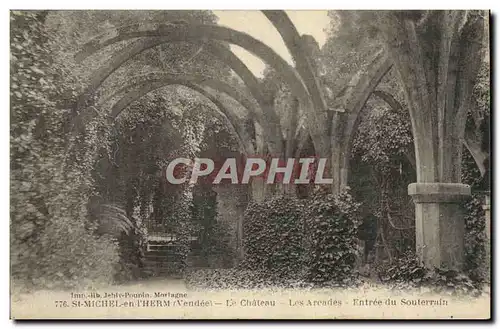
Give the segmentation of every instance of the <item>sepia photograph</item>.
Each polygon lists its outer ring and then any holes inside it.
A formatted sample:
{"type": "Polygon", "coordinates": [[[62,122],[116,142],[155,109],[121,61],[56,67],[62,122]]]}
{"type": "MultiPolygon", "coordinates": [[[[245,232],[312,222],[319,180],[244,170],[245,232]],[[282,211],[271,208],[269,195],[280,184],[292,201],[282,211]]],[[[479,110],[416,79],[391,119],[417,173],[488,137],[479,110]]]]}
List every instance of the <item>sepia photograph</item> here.
{"type": "Polygon", "coordinates": [[[15,320],[53,319],[324,320],[456,320],[490,320],[492,316],[490,115],[491,101],[491,12],[487,10],[18,10],[9,10],[10,169],[10,319],[15,320]]]}

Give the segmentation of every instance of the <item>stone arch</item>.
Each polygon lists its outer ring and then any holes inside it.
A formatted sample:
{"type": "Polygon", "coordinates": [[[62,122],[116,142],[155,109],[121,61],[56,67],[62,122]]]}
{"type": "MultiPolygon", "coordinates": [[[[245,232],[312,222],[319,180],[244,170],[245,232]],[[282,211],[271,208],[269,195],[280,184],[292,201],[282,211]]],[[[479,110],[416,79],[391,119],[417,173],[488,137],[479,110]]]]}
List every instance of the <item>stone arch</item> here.
{"type": "MultiPolygon", "coordinates": [[[[260,115],[263,119],[259,122],[262,126],[268,139],[278,148],[282,145],[280,130],[281,132],[280,121],[273,107],[269,105],[264,96],[259,81],[243,62],[222,42],[212,40],[204,45],[206,52],[216,58],[221,60],[231,68],[245,83],[250,92],[262,109],[267,109],[264,111],[260,111],[260,115]]],[[[129,45],[126,49],[131,52],[131,57],[121,56],[122,52],[128,51],[121,51],[106,63],[102,68],[103,72],[95,75],[92,79],[86,92],[83,93],[79,102],[80,106],[85,103],[88,98],[100,85],[105,79],[129,59],[140,52],[159,45],[166,42],[162,40],[139,40],[138,45],[134,44],[129,45]],[[142,48],[139,52],[138,48],[142,48]]],[[[271,150],[276,150],[272,146],[271,150]]]]}
{"type": "MultiPolygon", "coordinates": [[[[102,49],[117,42],[136,38],[140,38],[114,56],[93,76],[87,93],[83,95],[83,100],[96,89],[105,78],[131,57],[145,50],[164,43],[203,40],[208,45],[214,41],[231,43],[242,47],[259,57],[283,75],[292,92],[306,112],[307,126],[318,154],[332,156],[332,171],[335,184],[333,190],[338,190],[346,181],[347,163],[350,141],[342,140],[352,132],[359,114],[359,108],[363,106],[370,94],[391,65],[384,51],[380,52],[372,62],[368,70],[351,89],[347,97],[343,97],[345,108],[349,110],[348,115],[335,112],[331,121],[328,118],[327,111],[318,80],[313,69],[313,63],[308,55],[312,50],[308,48],[284,12],[264,12],[279,31],[297,63],[297,69],[293,68],[270,48],[247,34],[225,27],[216,25],[152,24],[145,26],[138,24],[117,28],[106,34],[98,37],[86,44],[76,57],[79,61],[102,49]]],[[[266,116],[261,122],[266,138],[276,151],[269,150],[273,153],[282,154],[283,142],[279,121],[269,101],[262,95],[255,78],[244,65],[233,59],[232,66],[233,70],[238,69],[242,76],[246,76],[245,82],[258,102],[266,116]]],[[[226,48],[226,55],[232,52],[226,48]]],[[[298,136],[308,136],[299,132],[298,136]]],[[[221,49],[215,50],[221,53],[221,49]]]]}
{"type": "Polygon", "coordinates": [[[245,33],[221,26],[216,25],[196,24],[192,25],[180,24],[151,24],[146,26],[139,24],[126,26],[117,28],[110,32],[97,37],[84,45],[82,51],[76,54],[75,58],[80,61],[100,50],[114,43],[135,38],[147,38],[138,40],[144,42],[136,42],[131,45],[121,52],[124,57],[128,58],[146,49],[145,47],[151,48],[162,43],[167,43],[179,41],[212,40],[217,40],[237,45],[247,50],[263,60],[283,75],[295,94],[308,98],[309,94],[299,74],[282,58],[273,50],[268,46],[256,39],[245,33]]]}
{"type": "MultiPolygon", "coordinates": [[[[484,175],[486,171],[485,167],[484,162],[487,156],[482,150],[478,142],[471,136],[466,132],[463,143],[473,158],[481,174],[484,175]]],[[[389,105],[390,108],[394,111],[399,111],[403,110],[402,104],[391,94],[385,91],[377,90],[372,93],[372,95],[382,100],[389,105]]],[[[409,159],[415,165],[415,159],[409,159]]]]}
{"type": "Polygon", "coordinates": [[[385,12],[381,14],[387,22],[383,31],[386,36],[386,46],[395,62],[407,97],[415,143],[417,163],[417,183],[447,183],[454,184],[460,181],[462,143],[464,135],[466,117],[470,104],[474,81],[481,61],[471,60],[479,57],[485,29],[483,16],[465,11],[438,11],[427,13],[426,26],[419,27],[411,19],[403,18],[385,12]],[[431,32],[433,37],[429,38],[431,32]]]}
{"type": "MultiPolygon", "coordinates": [[[[217,40],[238,45],[253,53],[282,74],[293,92],[298,98],[302,106],[306,108],[314,108],[308,91],[301,77],[296,70],[269,47],[249,35],[226,27],[214,25],[154,24],[143,26],[137,24],[115,29],[110,33],[100,36],[83,46],[83,50],[76,55],[76,59],[80,61],[107,46],[121,41],[139,37],[144,37],[127,46],[105,64],[91,79],[89,86],[80,99],[79,104],[84,104],[97,87],[115,70],[127,60],[145,50],[164,43],[201,40],[217,40]]],[[[262,95],[261,91],[254,87],[249,87],[263,109],[266,117],[263,128],[268,131],[268,135],[273,136],[275,146],[282,144],[281,137],[281,129],[279,119],[272,108],[272,102],[262,95]]],[[[248,86],[255,86],[255,79],[247,79],[240,75],[248,86]]],[[[236,62],[239,66],[240,73],[244,73],[243,67],[236,62]]],[[[239,68],[235,64],[232,70],[239,68]]]]}
{"type": "MultiPolygon", "coordinates": [[[[203,85],[228,95],[244,106],[249,112],[249,114],[259,121],[263,120],[261,110],[258,106],[241,91],[234,87],[220,80],[207,76],[199,74],[172,74],[160,72],[156,72],[138,76],[132,78],[132,83],[124,87],[117,92],[117,94],[126,93],[132,88],[137,85],[141,86],[146,86],[155,83],[164,83],[179,82],[179,84],[187,83],[191,83],[203,85]]],[[[127,94],[121,101],[126,102],[127,98],[127,94]]],[[[133,97],[132,95],[128,97],[133,97]]]]}
{"type": "Polygon", "coordinates": [[[259,100],[263,99],[263,93],[258,79],[243,62],[240,58],[233,53],[228,47],[220,42],[214,41],[210,41],[205,46],[205,51],[209,54],[225,63],[242,79],[252,95],[259,103],[259,100]]]}
{"type": "Polygon", "coordinates": [[[321,85],[317,77],[317,74],[311,59],[308,55],[309,51],[307,50],[303,40],[299,34],[295,26],[286,13],[282,10],[263,10],[264,15],[270,20],[280,34],[296,63],[296,67],[311,95],[315,109],[322,110],[327,108],[326,102],[321,91],[321,85]]]}
{"type": "MultiPolygon", "coordinates": [[[[330,129],[332,132],[331,158],[334,183],[333,190],[338,192],[341,187],[347,184],[350,154],[352,146],[354,132],[359,124],[360,113],[369,98],[384,76],[388,73],[392,66],[392,62],[384,51],[381,50],[375,54],[367,69],[362,69],[355,74],[348,85],[340,92],[342,96],[337,99],[338,106],[344,108],[346,112],[334,112],[330,129]]],[[[299,134],[299,145],[303,146],[310,134],[300,131],[299,134]]],[[[299,147],[297,152],[301,152],[299,147]]]]}
{"type": "Polygon", "coordinates": [[[488,13],[479,11],[443,11],[425,11],[425,24],[420,24],[413,18],[398,12],[384,11],[375,13],[373,18],[384,22],[380,29],[384,45],[393,60],[402,84],[411,119],[415,150],[417,182],[408,185],[408,194],[412,196],[415,205],[416,251],[420,259],[426,267],[462,270],[465,262],[464,241],[464,212],[460,203],[471,195],[470,186],[461,183],[461,164],[466,117],[471,105],[472,92],[480,63],[477,59],[481,56],[488,25],[488,13]]]}
{"type": "Polygon", "coordinates": [[[371,62],[367,70],[363,72],[360,71],[354,78],[357,82],[350,91],[345,101],[345,113],[334,113],[338,119],[337,126],[341,135],[335,139],[339,144],[339,153],[338,158],[340,162],[339,178],[340,186],[347,185],[348,172],[349,168],[349,162],[352,146],[355,131],[359,125],[361,112],[369,98],[375,90],[384,76],[388,73],[392,66],[392,62],[384,51],[379,51],[371,62]],[[344,116],[344,118],[339,117],[344,116]]]}
{"type": "Polygon", "coordinates": [[[237,138],[239,144],[244,154],[255,154],[255,150],[250,137],[244,126],[230,107],[224,105],[217,95],[204,88],[203,84],[220,92],[225,92],[231,97],[247,108],[252,105],[248,100],[244,102],[244,98],[238,96],[234,89],[229,88],[230,86],[224,84],[219,81],[200,76],[178,75],[172,75],[165,74],[161,75],[157,75],[155,79],[147,79],[130,84],[121,89],[121,91],[128,91],[123,97],[113,104],[110,117],[114,119],[133,102],[151,92],[166,86],[173,85],[182,85],[191,89],[202,95],[213,103],[219,111],[214,112],[219,118],[227,122],[229,127],[237,138]]]}
{"type": "Polygon", "coordinates": [[[327,107],[322,90],[322,86],[317,76],[317,70],[313,59],[310,58],[311,53],[319,50],[317,43],[314,45],[307,44],[305,39],[306,35],[300,36],[295,26],[286,13],[282,10],[262,10],[263,13],[274,26],[281,36],[296,64],[296,69],[302,78],[306,87],[311,95],[312,107],[306,119],[310,128],[311,136],[318,150],[329,148],[330,142],[323,132],[328,131],[327,107]]]}
{"type": "Polygon", "coordinates": [[[372,94],[372,96],[374,96],[385,102],[392,110],[398,112],[403,110],[403,106],[402,105],[393,95],[388,92],[381,90],[375,90],[372,94]]]}

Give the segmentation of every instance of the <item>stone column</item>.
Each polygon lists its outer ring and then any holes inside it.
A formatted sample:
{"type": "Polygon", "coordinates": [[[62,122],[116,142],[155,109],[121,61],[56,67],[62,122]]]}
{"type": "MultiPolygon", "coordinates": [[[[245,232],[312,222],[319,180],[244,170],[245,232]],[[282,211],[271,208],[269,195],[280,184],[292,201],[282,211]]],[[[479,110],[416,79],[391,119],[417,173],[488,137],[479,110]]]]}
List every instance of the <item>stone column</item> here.
{"type": "Polygon", "coordinates": [[[225,223],[230,230],[231,235],[230,240],[231,245],[241,258],[242,248],[242,232],[243,212],[240,206],[238,185],[226,184],[228,185],[215,185],[213,189],[217,194],[217,211],[218,221],[225,223]]]}
{"type": "Polygon", "coordinates": [[[426,267],[431,268],[435,267],[461,270],[464,264],[464,258],[465,254],[464,245],[464,232],[465,228],[464,217],[464,213],[460,203],[471,195],[470,186],[464,184],[454,183],[413,183],[408,186],[408,192],[413,198],[416,209],[416,251],[426,267]]]}

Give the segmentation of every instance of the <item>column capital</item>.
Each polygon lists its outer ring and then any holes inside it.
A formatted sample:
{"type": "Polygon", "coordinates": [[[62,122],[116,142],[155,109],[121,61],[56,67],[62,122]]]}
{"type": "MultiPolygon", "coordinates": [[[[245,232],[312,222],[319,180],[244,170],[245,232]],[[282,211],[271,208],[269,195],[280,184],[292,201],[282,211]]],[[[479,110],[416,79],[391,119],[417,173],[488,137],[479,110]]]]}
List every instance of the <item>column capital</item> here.
{"type": "Polygon", "coordinates": [[[416,203],[457,203],[470,197],[471,193],[470,185],[458,183],[440,183],[434,182],[432,183],[413,183],[408,185],[408,193],[416,203]]]}

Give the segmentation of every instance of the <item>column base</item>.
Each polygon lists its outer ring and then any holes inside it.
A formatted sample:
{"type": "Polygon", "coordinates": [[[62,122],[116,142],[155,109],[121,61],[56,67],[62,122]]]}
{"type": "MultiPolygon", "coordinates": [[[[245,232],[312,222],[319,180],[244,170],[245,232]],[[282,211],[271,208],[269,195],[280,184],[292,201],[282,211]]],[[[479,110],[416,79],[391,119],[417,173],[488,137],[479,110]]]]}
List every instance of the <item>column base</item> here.
{"type": "Polygon", "coordinates": [[[416,252],[426,267],[459,270],[463,269],[465,255],[464,244],[464,235],[465,231],[464,214],[461,204],[462,201],[471,196],[470,185],[455,183],[413,183],[408,186],[408,194],[414,199],[416,214],[416,252]]]}

